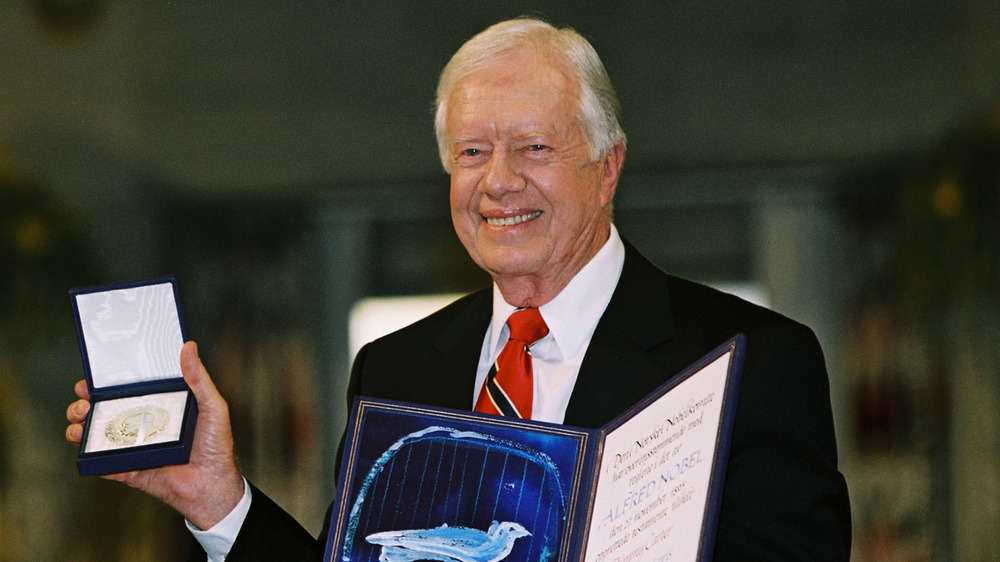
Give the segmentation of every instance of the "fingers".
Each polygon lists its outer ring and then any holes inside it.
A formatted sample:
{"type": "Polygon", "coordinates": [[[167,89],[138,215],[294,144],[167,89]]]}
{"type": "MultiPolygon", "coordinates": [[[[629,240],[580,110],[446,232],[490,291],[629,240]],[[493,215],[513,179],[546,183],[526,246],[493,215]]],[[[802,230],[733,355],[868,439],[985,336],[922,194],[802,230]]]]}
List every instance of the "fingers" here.
{"type": "Polygon", "coordinates": [[[202,363],[199,356],[197,344],[193,341],[187,341],[183,346],[181,350],[180,359],[182,374],[185,380],[193,390],[201,383],[202,379],[208,377],[207,372],[202,363]]]}
{"type": "Polygon", "coordinates": [[[89,400],[89,390],[87,384],[85,380],[80,380],[74,385],[74,390],[78,397],[84,400],[89,400]]]}
{"type": "Polygon", "coordinates": [[[131,486],[136,487],[134,483],[140,478],[140,471],[130,471],[128,472],[114,473],[101,475],[101,478],[108,480],[125,483],[131,486]]]}
{"type": "MultiPolygon", "coordinates": [[[[67,421],[71,423],[66,429],[65,437],[68,442],[74,445],[79,445],[82,439],[83,433],[83,424],[90,410],[91,405],[89,401],[85,399],[80,399],[70,404],[67,409],[66,414],[67,421]]],[[[76,386],[77,394],[80,395],[79,389],[81,385],[86,392],[86,386],[85,381],[80,381],[76,386]]]]}
{"type": "Polygon", "coordinates": [[[78,424],[83,422],[88,414],[91,407],[90,402],[85,400],[77,400],[68,406],[66,414],[67,420],[72,424],[78,424]]]}
{"type": "Polygon", "coordinates": [[[82,439],[83,433],[83,424],[72,424],[67,426],[66,433],[66,439],[70,444],[74,445],[79,446],[82,439]]]}
{"type": "Polygon", "coordinates": [[[196,398],[200,410],[214,410],[225,404],[223,400],[200,359],[196,342],[190,341],[185,343],[181,351],[181,370],[184,378],[196,398]]]}

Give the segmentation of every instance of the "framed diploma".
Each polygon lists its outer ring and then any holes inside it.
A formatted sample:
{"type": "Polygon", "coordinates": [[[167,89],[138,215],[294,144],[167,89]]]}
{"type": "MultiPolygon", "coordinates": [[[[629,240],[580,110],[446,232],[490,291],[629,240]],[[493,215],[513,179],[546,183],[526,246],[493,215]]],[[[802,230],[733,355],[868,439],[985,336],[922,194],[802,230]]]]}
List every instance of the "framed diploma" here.
{"type": "Polygon", "coordinates": [[[77,463],[80,475],[105,474],[187,462],[194,433],[198,407],[180,372],[180,351],[186,338],[175,278],[165,277],[104,286],[77,288],[70,291],[82,360],[91,399],[91,410],[85,422],[77,463]]]}
{"type": "Polygon", "coordinates": [[[737,335],[667,382],[611,423],[599,429],[586,429],[358,397],[349,422],[325,560],[332,562],[372,561],[460,560],[474,562],[525,560],[608,562],[628,560],[673,561],[711,560],[743,360],[744,336],[737,335]]]}

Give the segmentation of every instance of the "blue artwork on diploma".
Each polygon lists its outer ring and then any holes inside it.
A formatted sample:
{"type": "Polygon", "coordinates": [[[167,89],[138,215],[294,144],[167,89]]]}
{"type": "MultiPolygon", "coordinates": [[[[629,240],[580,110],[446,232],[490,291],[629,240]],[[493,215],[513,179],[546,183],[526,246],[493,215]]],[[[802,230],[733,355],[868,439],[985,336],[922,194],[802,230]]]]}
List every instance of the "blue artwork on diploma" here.
{"type": "Polygon", "coordinates": [[[518,538],[531,535],[528,531],[518,523],[510,522],[501,523],[494,521],[486,532],[459,526],[450,527],[446,524],[436,528],[399,531],[391,531],[376,533],[366,537],[367,542],[382,546],[379,560],[383,562],[410,562],[422,560],[473,562],[498,562],[505,559],[513,549],[514,543],[518,538]]]}
{"type": "Polygon", "coordinates": [[[358,469],[350,482],[350,503],[344,504],[345,530],[339,558],[345,562],[411,562],[424,560],[449,562],[556,561],[570,508],[570,480],[578,477],[577,464],[583,450],[579,435],[533,433],[523,436],[516,427],[463,420],[460,416],[428,425],[428,418],[412,412],[377,408],[364,412],[362,437],[354,464],[358,469]]]}

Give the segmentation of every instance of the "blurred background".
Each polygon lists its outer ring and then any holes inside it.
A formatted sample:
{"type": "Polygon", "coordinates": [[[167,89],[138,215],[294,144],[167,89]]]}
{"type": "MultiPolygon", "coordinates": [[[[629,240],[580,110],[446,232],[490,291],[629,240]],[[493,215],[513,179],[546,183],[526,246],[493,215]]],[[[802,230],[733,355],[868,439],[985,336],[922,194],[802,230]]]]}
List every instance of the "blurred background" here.
{"type": "Polygon", "coordinates": [[[852,491],[855,560],[1000,560],[1000,139],[1000,5],[994,0],[936,0],[752,2],[729,0],[611,3],[513,2],[484,5],[454,2],[116,2],[105,0],[11,0],[0,3],[0,560],[178,560],[190,541],[178,515],[135,491],[76,473],[75,450],[62,439],[73,383],[83,376],[67,291],[71,287],[177,274],[189,331],[231,407],[242,467],[250,478],[316,533],[335,486],[334,456],[346,416],[343,393],[351,358],[352,327],[378,299],[464,293],[490,282],[470,261],[453,234],[447,212],[448,180],[437,159],[430,113],[437,74],[463,41],[495,21],[532,12],[589,37],[603,58],[622,102],[629,149],[616,203],[616,221],[622,234],[669,272],[743,293],[815,328],[827,353],[843,471],[852,491]]]}

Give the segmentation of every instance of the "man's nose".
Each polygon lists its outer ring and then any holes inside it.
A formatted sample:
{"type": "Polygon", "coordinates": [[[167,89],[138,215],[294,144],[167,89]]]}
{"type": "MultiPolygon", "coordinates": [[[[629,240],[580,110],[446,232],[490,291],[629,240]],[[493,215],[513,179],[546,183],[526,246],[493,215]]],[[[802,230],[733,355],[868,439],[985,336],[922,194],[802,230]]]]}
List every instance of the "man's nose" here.
{"type": "Polygon", "coordinates": [[[480,191],[492,197],[499,197],[508,192],[524,190],[526,182],[521,173],[520,167],[512,156],[505,150],[494,150],[486,164],[486,169],[479,186],[480,191]]]}

